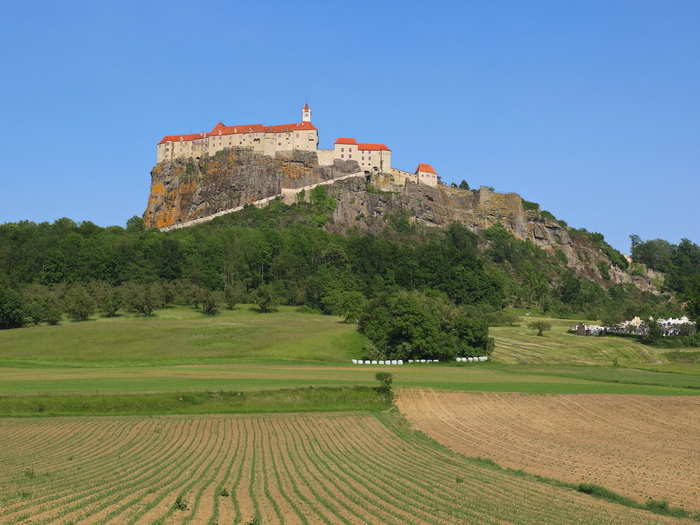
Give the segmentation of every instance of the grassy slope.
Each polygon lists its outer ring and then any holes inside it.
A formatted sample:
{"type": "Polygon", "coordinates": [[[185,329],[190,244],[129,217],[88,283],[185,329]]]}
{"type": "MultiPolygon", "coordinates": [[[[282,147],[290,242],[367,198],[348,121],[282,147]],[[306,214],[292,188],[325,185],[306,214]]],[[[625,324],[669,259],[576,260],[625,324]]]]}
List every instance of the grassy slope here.
{"type": "Polygon", "coordinates": [[[209,317],[188,308],[175,308],[158,311],[155,317],[148,319],[126,316],[109,319],[97,318],[81,323],[64,322],[61,326],[43,326],[0,331],[0,363],[21,366],[38,363],[62,366],[93,366],[209,363],[236,360],[240,362],[265,360],[271,361],[346,362],[361,353],[363,338],[355,331],[355,326],[343,323],[337,317],[297,313],[293,307],[282,307],[275,313],[261,314],[246,306],[233,311],[224,310],[217,317],[209,317]]]}
{"type": "MultiPolygon", "coordinates": [[[[363,340],[352,325],[344,324],[336,317],[299,313],[286,306],[272,314],[260,314],[246,307],[211,318],[187,308],[176,308],[160,311],[154,319],[124,317],[77,323],[0,331],[0,395],[168,393],[194,391],[244,391],[311,386],[375,385],[374,374],[379,367],[351,366],[349,360],[360,355],[363,340]]],[[[423,386],[455,390],[548,393],[616,393],[670,395],[692,395],[700,393],[700,369],[696,365],[668,364],[662,351],[649,348],[628,339],[580,337],[565,333],[574,320],[550,320],[554,329],[541,338],[525,327],[529,318],[518,327],[493,328],[498,343],[493,358],[500,363],[481,364],[380,367],[394,372],[396,386],[423,386]],[[620,367],[571,365],[581,363],[609,365],[615,355],[623,363],[648,370],[632,370],[620,367]],[[524,361],[528,366],[503,364],[524,361]],[[664,373],[655,370],[664,367],[664,373]]]]}
{"type": "Polygon", "coordinates": [[[613,359],[617,359],[620,365],[667,363],[664,351],[644,345],[633,339],[618,337],[584,337],[567,333],[568,329],[575,325],[577,321],[530,316],[522,318],[520,326],[491,328],[491,333],[496,339],[496,349],[493,355],[494,360],[504,363],[556,363],[612,365],[613,359]],[[544,320],[550,323],[552,327],[551,331],[547,331],[544,336],[537,336],[535,331],[527,328],[527,324],[535,320],[544,320]]]}

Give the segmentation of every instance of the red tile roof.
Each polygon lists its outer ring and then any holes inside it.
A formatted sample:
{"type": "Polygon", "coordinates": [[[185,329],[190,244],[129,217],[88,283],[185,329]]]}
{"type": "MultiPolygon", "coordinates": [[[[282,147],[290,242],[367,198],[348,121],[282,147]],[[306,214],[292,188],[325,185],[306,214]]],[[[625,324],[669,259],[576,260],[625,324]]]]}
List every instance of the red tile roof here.
{"type": "Polygon", "coordinates": [[[437,175],[437,173],[434,169],[430,164],[422,163],[420,163],[417,168],[416,173],[421,172],[425,172],[435,174],[437,175]]]}
{"type": "Polygon", "coordinates": [[[358,150],[365,151],[391,151],[385,144],[358,143],[355,138],[342,137],[335,140],[335,144],[350,145],[356,145],[358,148],[358,150]]]}
{"type": "Polygon", "coordinates": [[[281,133],[305,130],[316,130],[315,126],[310,122],[303,122],[299,123],[270,126],[264,126],[260,124],[247,125],[227,126],[220,122],[218,122],[211,132],[205,133],[165,136],[158,144],[169,142],[188,141],[200,139],[207,137],[228,135],[235,134],[258,133],[281,133]]]}
{"type": "Polygon", "coordinates": [[[392,151],[386,145],[382,144],[360,143],[358,145],[358,149],[364,151],[392,151]]]}
{"type": "Polygon", "coordinates": [[[342,137],[337,139],[336,138],[335,144],[336,144],[357,145],[357,141],[353,138],[346,138],[342,137]]]}

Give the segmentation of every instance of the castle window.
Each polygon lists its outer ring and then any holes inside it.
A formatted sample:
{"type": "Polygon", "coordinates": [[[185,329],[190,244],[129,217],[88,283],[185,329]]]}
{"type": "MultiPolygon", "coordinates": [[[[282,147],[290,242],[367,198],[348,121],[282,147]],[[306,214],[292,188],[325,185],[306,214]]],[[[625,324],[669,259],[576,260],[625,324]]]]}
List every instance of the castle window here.
{"type": "Polygon", "coordinates": [[[341,158],[344,158],[344,156],[345,155],[341,154],[341,158]]]}

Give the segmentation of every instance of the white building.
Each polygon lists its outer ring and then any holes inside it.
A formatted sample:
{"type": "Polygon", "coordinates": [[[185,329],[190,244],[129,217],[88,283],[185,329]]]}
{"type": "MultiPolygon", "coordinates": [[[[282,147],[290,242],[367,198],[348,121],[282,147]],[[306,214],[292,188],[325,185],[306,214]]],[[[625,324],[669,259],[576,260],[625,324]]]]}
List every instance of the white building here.
{"type": "MultiPolygon", "coordinates": [[[[228,126],[221,122],[217,123],[211,131],[201,133],[165,136],[156,146],[157,163],[182,158],[197,158],[205,154],[212,155],[226,148],[237,147],[246,147],[264,155],[273,156],[278,152],[298,150],[317,152],[319,165],[332,165],[336,160],[357,162],[360,170],[387,174],[400,171],[392,169],[392,151],[386,144],[357,142],[354,138],[337,138],[332,150],[322,150],[318,148],[319,139],[318,130],[312,123],[312,111],[307,103],[302,107],[302,120],[298,123],[269,126],[258,124],[228,126]]],[[[407,180],[432,186],[437,186],[438,182],[437,174],[430,164],[419,164],[415,174],[408,174],[407,180]]]]}

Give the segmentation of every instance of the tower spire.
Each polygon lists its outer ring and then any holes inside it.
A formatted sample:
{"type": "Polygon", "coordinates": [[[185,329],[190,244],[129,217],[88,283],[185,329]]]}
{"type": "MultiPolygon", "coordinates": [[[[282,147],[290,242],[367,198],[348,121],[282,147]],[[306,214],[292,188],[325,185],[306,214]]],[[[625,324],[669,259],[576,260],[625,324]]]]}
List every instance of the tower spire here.
{"type": "Polygon", "coordinates": [[[305,103],[302,110],[302,122],[311,122],[311,118],[312,112],[310,106],[306,103],[305,103]]]}

